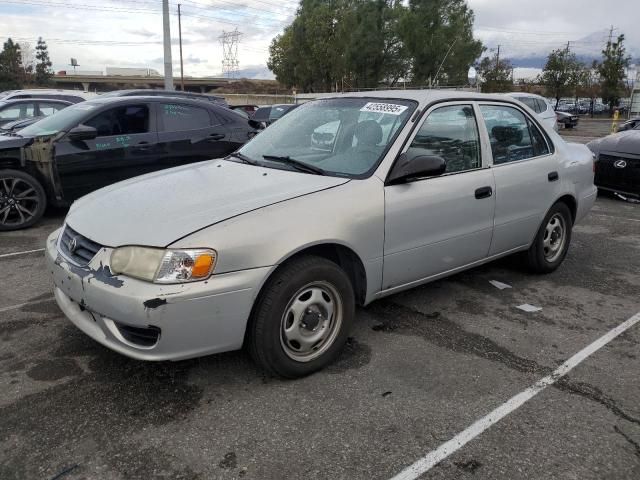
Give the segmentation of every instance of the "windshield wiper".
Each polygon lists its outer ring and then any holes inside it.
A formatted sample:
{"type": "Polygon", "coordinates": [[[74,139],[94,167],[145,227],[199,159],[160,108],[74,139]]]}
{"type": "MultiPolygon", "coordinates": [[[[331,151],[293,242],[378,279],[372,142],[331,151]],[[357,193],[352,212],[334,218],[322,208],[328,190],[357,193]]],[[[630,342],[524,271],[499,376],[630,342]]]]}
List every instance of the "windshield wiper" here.
{"type": "Polygon", "coordinates": [[[254,160],[241,153],[237,152],[236,152],[229,154],[229,157],[234,157],[239,159],[245,163],[255,166],[258,166],[258,163],[254,160]]]}
{"type": "Polygon", "coordinates": [[[293,167],[298,170],[304,172],[319,175],[326,175],[325,170],[315,166],[299,161],[288,156],[267,155],[263,155],[264,159],[269,161],[280,162],[293,167]]]}

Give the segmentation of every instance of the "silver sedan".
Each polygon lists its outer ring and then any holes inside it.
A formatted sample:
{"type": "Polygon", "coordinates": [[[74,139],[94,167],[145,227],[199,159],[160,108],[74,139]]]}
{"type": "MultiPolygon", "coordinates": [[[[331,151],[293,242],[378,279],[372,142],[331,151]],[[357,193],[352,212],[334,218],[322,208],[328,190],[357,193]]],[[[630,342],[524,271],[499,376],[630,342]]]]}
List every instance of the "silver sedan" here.
{"type": "Polygon", "coordinates": [[[553,130],[545,128],[529,108],[507,97],[444,91],[394,91],[339,95],[306,103],[281,119],[229,157],[158,172],[110,186],[82,198],[71,207],[63,227],[50,235],[45,249],[59,307],[75,325],[98,342],[118,352],[140,360],[177,360],[241,348],[245,344],[255,361],[270,373],[290,378],[311,374],[334,360],[345,343],[358,306],[386,296],[518,252],[524,252],[534,272],[553,272],[562,262],[570,245],[572,226],[590,210],[596,197],[592,153],[584,146],[565,143],[553,130]]]}

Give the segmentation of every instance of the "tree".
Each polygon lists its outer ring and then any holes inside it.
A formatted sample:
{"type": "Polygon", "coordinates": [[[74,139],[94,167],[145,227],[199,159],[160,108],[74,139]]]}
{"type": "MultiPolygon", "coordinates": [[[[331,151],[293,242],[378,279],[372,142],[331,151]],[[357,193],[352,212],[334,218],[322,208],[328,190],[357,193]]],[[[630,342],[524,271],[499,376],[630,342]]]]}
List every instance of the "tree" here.
{"type": "Polygon", "coordinates": [[[478,72],[482,81],[482,92],[492,93],[493,92],[508,92],[512,90],[513,83],[512,74],[513,68],[511,62],[506,59],[499,59],[497,54],[493,57],[484,57],[477,67],[478,72]]]}
{"type": "Polygon", "coordinates": [[[556,104],[554,108],[558,107],[559,101],[562,96],[573,94],[575,88],[578,83],[580,73],[584,67],[577,59],[575,54],[566,49],[553,50],[549,55],[547,61],[539,78],[540,83],[546,86],[548,93],[556,99],[556,104]]]}
{"type": "Polygon", "coordinates": [[[443,81],[448,84],[466,84],[468,70],[483,51],[482,43],[473,38],[474,13],[467,5],[465,0],[411,0],[400,24],[400,35],[412,60],[411,77],[414,84],[426,83],[436,85],[443,81]]]}
{"type": "Polygon", "coordinates": [[[35,80],[37,84],[43,86],[49,84],[53,73],[51,69],[52,63],[49,57],[48,48],[45,41],[39,36],[36,48],[36,57],[37,63],[35,67],[36,74],[35,75],[35,80]]]}
{"type": "Polygon", "coordinates": [[[578,76],[578,83],[576,89],[576,99],[579,97],[585,97],[590,99],[590,113],[592,118],[593,116],[595,102],[597,98],[601,96],[601,84],[598,71],[599,66],[597,61],[594,61],[590,67],[584,66],[583,71],[578,76]]]}
{"type": "Polygon", "coordinates": [[[463,0],[412,0],[405,7],[402,0],[302,0],[292,24],[272,41],[268,65],[280,82],[290,87],[296,86],[304,91],[329,91],[347,88],[375,88],[381,85],[394,86],[402,79],[417,82],[466,84],[468,69],[483,50],[482,44],[472,38],[473,13],[463,0]]]}
{"type": "Polygon", "coordinates": [[[21,51],[19,44],[13,42],[10,37],[3,45],[3,49],[0,53],[0,90],[17,89],[22,86],[24,79],[24,71],[22,65],[21,51]]]}
{"type": "Polygon", "coordinates": [[[615,41],[609,40],[605,48],[602,52],[603,60],[598,69],[600,75],[602,79],[602,95],[603,101],[609,105],[610,110],[619,105],[619,102],[624,92],[624,85],[625,71],[630,62],[630,57],[626,55],[626,49],[623,43],[625,38],[622,33],[615,41]]]}

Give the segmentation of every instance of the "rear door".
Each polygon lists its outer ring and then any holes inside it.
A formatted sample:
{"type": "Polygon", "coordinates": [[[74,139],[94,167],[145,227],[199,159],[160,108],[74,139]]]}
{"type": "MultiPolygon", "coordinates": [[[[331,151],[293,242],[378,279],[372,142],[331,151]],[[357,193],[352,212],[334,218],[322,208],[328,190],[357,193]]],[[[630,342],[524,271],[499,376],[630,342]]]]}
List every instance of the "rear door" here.
{"type": "Polygon", "coordinates": [[[157,102],[158,108],[157,112],[159,131],[159,144],[162,155],[158,167],[163,168],[223,157],[235,150],[237,145],[233,142],[231,133],[223,118],[204,107],[187,103],[182,103],[178,100],[170,102],[157,102]]]}
{"type": "Polygon", "coordinates": [[[104,186],[154,170],[159,156],[156,131],[152,104],[141,102],[133,102],[106,109],[86,119],[82,124],[96,128],[98,135],[97,139],[82,141],[70,141],[64,138],[57,142],[55,152],[56,164],[65,199],[72,200],[104,186]]]}
{"type": "Polygon", "coordinates": [[[495,179],[495,222],[490,255],[498,254],[530,245],[547,211],[558,196],[560,181],[559,161],[550,143],[533,121],[521,110],[514,105],[498,104],[481,104],[480,109],[490,141],[493,160],[493,172],[495,179]]]}

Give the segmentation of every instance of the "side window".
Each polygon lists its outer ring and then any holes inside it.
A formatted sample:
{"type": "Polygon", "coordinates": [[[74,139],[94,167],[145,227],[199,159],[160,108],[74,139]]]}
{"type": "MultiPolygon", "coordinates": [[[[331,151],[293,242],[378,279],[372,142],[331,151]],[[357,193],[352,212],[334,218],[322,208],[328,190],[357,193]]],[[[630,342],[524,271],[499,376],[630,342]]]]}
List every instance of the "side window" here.
{"type": "Polygon", "coordinates": [[[68,105],[58,103],[48,102],[40,102],[39,107],[40,115],[49,116],[55,113],[60,110],[64,109],[68,105]]]}
{"type": "Polygon", "coordinates": [[[24,118],[30,118],[34,116],[35,112],[34,103],[21,103],[14,105],[10,106],[0,111],[0,118],[7,120],[16,120],[24,118]]]}
{"type": "Polygon", "coordinates": [[[96,128],[99,137],[121,135],[127,135],[145,133],[149,132],[149,108],[145,105],[127,105],[110,109],[99,114],[84,123],[86,125],[96,128]]]}
{"type": "Polygon", "coordinates": [[[513,107],[492,105],[482,105],[481,109],[490,139],[494,164],[500,164],[522,160],[540,155],[548,152],[548,148],[540,132],[531,121],[527,119],[523,113],[513,107]]]}
{"type": "Polygon", "coordinates": [[[170,104],[164,103],[160,105],[160,114],[162,119],[163,131],[170,132],[193,130],[204,128],[211,126],[211,121],[209,113],[206,109],[189,105],[173,103],[170,104]]]}
{"type": "Polygon", "coordinates": [[[456,105],[442,107],[432,111],[422,125],[410,146],[410,150],[417,154],[441,156],[446,162],[446,173],[458,172],[480,168],[481,164],[480,144],[477,123],[472,105],[456,105]]]}
{"type": "Polygon", "coordinates": [[[540,99],[536,99],[537,104],[538,106],[538,110],[537,108],[536,112],[541,113],[546,111],[548,107],[548,105],[545,101],[540,99]]]}

